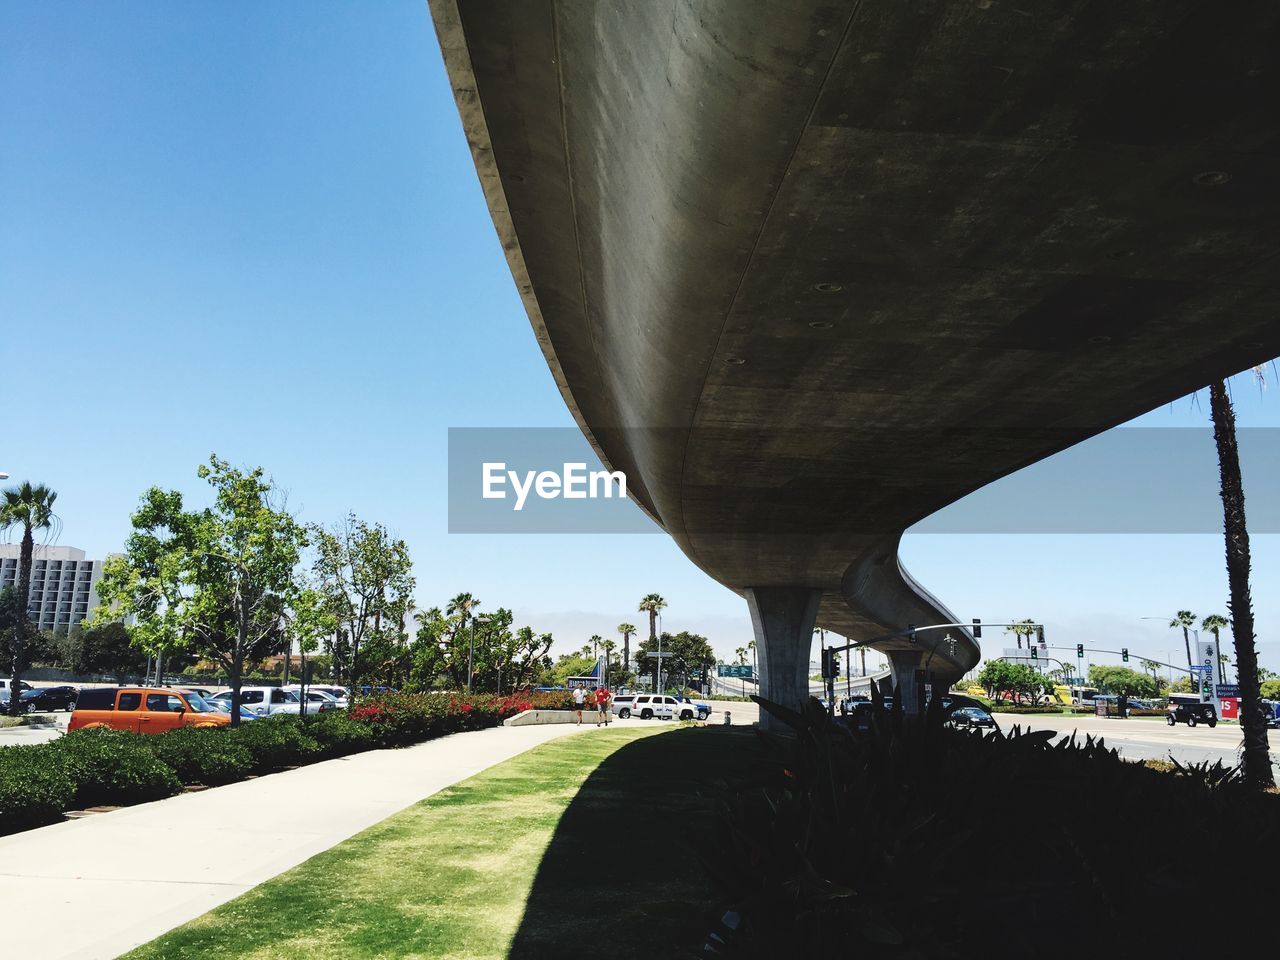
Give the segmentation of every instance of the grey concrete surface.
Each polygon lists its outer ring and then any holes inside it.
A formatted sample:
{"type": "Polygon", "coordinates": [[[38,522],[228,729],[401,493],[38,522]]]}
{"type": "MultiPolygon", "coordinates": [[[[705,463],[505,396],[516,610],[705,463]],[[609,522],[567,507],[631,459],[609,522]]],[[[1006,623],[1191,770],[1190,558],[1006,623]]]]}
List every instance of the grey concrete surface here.
{"type": "MultiPolygon", "coordinates": [[[[1235,725],[1220,724],[1213,729],[1201,726],[1190,728],[1184,725],[1170,727],[1160,718],[1132,718],[1124,720],[1113,718],[996,714],[996,719],[1006,731],[1016,724],[1026,729],[1049,729],[1068,735],[1075,733],[1082,739],[1086,734],[1103,738],[1107,745],[1116,749],[1127,759],[1175,759],[1182,763],[1220,762],[1233,766],[1238,763],[1242,737],[1240,728],[1235,725]]],[[[1270,731],[1273,765],[1280,757],[1275,751],[1280,745],[1280,736],[1270,731]]]]}
{"type": "Polygon", "coordinates": [[[594,728],[561,725],[494,729],[450,736],[401,750],[372,751],[213,789],[0,837],[0,903],[6,920],[5,955],[53,960],[108,960],[192,919],[431,794],[548,740],[594,728]]]}
{"type": "MultiPolygon", "coordinates": [[[[702,569],[737,592],[768,586],[822,591],[817,623],[856,640],[953,617],[902,569],[896,552],[902,530],[981,486],[1222,377],[1280,354],[1279,183],[1274,176],[1280,6],[1249,0],[1243,9],[1186,0],[1140,8],[1094,3],[1037,14],[1008,4],[699,0],[674,5],[430,0],[440,45],[493,220],[540,346],[570,411],[607,466],[627,472],[629,493],[702,569]]],[[[977,661],[977,645],[965,634],[933,659],[939,679],[953,679],[977,661]]],[[[790,668],[762,676],[766,691],[790,688],[790,668]]]]}

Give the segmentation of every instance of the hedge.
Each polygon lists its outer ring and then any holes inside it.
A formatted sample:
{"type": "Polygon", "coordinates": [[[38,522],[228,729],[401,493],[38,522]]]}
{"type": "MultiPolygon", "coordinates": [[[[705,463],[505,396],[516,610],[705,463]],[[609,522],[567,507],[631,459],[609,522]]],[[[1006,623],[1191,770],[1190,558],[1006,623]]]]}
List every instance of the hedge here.
{"type": "Polygon", "coordinates": [[[305,718],[279,716],[243,723],[238,728],[183,729],[152,736],[100,729],[78,730],[45,744],[0,748],[0,835],[57,821],[66,810],[102,805],[126,805],[164,798],[180,792],[184,784],[215,786],[293,766],[381,747],[400,747],[452,733],[497,726],[506,718],[527,709],[564,709],[571,703],[568,693],[557,691],[545,693],[519,693],[503,696],[438,693],[381,695],[359,701],[350,712],[331,712],[305,718]]]}
{"type": "Polygon", "coordinates": [[[1172,921],[1180,952],[1220,948],[1223,927],[1204,918],[1249,919],[1248,896],[1270,889],[1280,849],[1280,796],[1247,788],[1237,770],[1219,764],[1131,763],[1096,739],[1059,738],[1053,730],[955,731],[945,728],[941,710],[919,718],[877,709],[876,722],[863,732],[836,725],[812,703],[799,713],[762,701],[761,706],[796,735],[761,739],[764,754],[747,776],[717,792],[720,813],[714,830],[697,838],[716,855],[706,860],[731,922],[715,930],[718,960],[772,960],[777,957],[980,958],[1077,956],[1086,953],[1144,956],[1161,935],[1149,921],[1195,905],[1172,921]],[[1201,854],[1229,850],[1230,878],[1219,882],[1201,854]]]}

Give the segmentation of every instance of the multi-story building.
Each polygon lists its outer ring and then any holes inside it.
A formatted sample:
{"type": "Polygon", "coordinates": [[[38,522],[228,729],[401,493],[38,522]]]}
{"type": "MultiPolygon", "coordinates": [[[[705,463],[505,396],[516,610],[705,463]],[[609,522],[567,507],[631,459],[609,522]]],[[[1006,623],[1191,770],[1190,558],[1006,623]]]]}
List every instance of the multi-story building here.
{"type": "MultiPolygon", "coordinates": [[[[43,630],[65,631],[86,618],[98,603],[96,587],[102,568],[101,561],[85,559],[85,551],[70,547],[37,545],[34,550],[28,613],[31,622],[43,630]]],[[[17,585],[20,544],[0,544],[0,588],[17,585]]]]}

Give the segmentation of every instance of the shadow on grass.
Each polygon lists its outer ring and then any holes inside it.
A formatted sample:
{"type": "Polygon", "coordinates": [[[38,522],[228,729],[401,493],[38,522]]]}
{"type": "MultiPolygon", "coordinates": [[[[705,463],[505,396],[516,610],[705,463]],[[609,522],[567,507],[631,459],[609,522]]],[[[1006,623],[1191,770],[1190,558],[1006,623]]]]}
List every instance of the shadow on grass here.
{"type": "Polygon", "coordinates": [[[716,854],[707,845],[715,815],[710,787],[743,774],[760,755],[760,744],[752,729],[712,727],[683,729],[638,740],[614,752],[591,774],[565,810],[538,869],[509,956],[513,960],[542,960],[603,952],[612,960],[697,951],[724,906],[708,879],[702,862],[716,854]]]}

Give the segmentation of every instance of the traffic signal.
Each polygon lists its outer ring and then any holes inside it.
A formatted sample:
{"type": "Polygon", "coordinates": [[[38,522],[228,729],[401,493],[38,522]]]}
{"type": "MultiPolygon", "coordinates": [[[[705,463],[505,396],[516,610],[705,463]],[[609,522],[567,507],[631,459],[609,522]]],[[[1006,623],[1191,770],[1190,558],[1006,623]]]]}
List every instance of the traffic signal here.
{"type": "Polygon", "coordinates": [[[1044,645],[1045,641],[1044,629],[1043,625],[1038,625],[1036,629],[1037,629],[1037,641],[1039,645],[1044,645]]]}
{"type": "Polygon", "coordinates": [[[914,644],[917,642],[916,631],[916,624],[908,624],[906,633],[910,642],[914,644]]]}
{"type": "Polygon", "coordinates": [[[973,623],[972,634],[975,639],[979,639],[982,637],[981,620],[978,618],[974,618],[972,622],[973,623]]]}
{"type": "Polygon", "coordinates": [[[1077,659],[1083,659],[1084,655],[1084,648],[1082,643],[1077,644],[1077,659]]]}
{"type": "Polygon", "coordinates": [[[822,650],[821,675],[824,679],[828,679],[834,676],[833,669],[833,651],[824,649],[822,650]]]}
{"type": "Polygon", "coordinates": [[[1032,660],[1038,660],[1038,652],[1037,648],[1033,647],[1030,650],[1030,656],[1032,660]]]}
{"type": "Polygon", "coordinates": [[[1121,654],[1122,656],[1122,661],[1126,663],[1129,662],[1129,652],[1127,648],[1122,648],[1121,654]]]}

